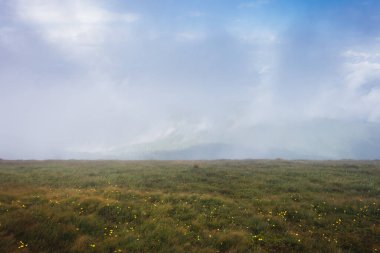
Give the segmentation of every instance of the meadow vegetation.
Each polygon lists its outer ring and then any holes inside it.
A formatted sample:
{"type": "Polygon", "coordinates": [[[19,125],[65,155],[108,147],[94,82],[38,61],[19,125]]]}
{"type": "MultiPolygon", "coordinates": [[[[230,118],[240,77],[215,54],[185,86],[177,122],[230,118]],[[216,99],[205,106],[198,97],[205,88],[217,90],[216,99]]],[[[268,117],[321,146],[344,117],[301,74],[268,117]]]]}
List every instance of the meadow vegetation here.
{"type": "Polygon", "coordinates": [[[380,161],[315,161],[253,160],[187,161],[4,161],[0,162],[0,252],[207,252],[380,252],[380,161]]]}

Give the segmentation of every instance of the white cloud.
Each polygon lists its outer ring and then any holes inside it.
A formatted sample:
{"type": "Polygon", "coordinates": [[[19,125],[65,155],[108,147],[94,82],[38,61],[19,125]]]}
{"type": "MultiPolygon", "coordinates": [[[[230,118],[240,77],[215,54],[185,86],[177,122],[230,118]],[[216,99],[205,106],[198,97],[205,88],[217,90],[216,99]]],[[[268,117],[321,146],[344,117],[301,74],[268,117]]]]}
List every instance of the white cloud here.
{"type": "Polygon", "coordinates": [[[380,59],[380,53],[372,53],[368,52],[351,50],[348,50],[341,54],[352,61],[363,60],[373,60],[380,59]]]}
{"type": "MultiPolygon", "coordinates": [[[[336,158],[349,157],[355,141],[365,141],[375,135],[364,125],[370,122],[380,122],[380,50],[358,50],[359,45],[335,58],[344,47],[328,36],[304,30],[303,19],[290,20],[289,15],[284,15],[279,19],[262,22],[263,15],[246,16],[246,11],[240,9],[241,16],[227,15],[196,5],[192,12],[175,9],[175,13],[183,13],[182,17],[167,15],[165,4],[157,5],[157,9],[134,3],[135,9],[146,14],[147,19],[140,23],[141,16],[128,10],[124,3],[118,2],[120,9],[109,9],[109,1],[95,0],[18,0],[8,0],[16,14],[12,13],[0,29],[0,49],[3,56],[0,71],[0,111],[8,125],[0,125],[1,152],[12,157],[51,158],[55,152],[69,158],[140,158],[152,152],[180,150],[206,144],[205,151],[213,148],[212,143],[226,144],[234,147],[237,158],[276,154],[275,149],[293,154],[336,158]],[[197,18],[207,14],[198,11],[198,7],[202,10],[207,9],[208,18],[197,18]]],[[[244,2],[240,8],[253,8],[270,2],[261,0],[244,2]]]]}
{"type": "Polygon", "coordinates": [[[315,96],[314,100],[311,104],[311,111],[315,117],[325,117],[335,119],[358,120],[362,120],[370,122],[380,122],[380,59],[379,55],[370,51],[362,51],[348,50],[343,53],[341,74],[335,83],[334,83],[315,96]]]}
{"type": "Polygon", "coordinates": [[[268,47],[280,43],[280,40],[275,29],[265,28],[261,27],[258,25],[246,24],[239,20],[238,19],[235,23],[230,26],[228,30],[233,37],[237,39],[242,43],[254,45],[260,45],[268,47]]]}
{"type": "Polygon", "coordinates": [[[127,22],[134,22],[138,19],[138,15],[130,13],[120,13],[111,12],[96,6],[94,1],[87,1],[83,0],[75,1],[61,1],[21,0],[18,4],[19,16],[33,22],[44,25],[67,25],[71,26],[80,25],[97,25],[112,22],[116,22],[120,21],[127,22]]]}
{"type": "Polygon", "coordinates": [[[55,0],[48,1],[42,0],[18,0],[16,7],[16,11],[19,18],[28,24],[34,26],[34,29],[38,32],[49,42],[61,49],[65,49],[68,53],[73,52],[78,53],[90,51],[97,47],[102,45],[105,41],[111,38],[109,31],[113,26],[117,26],[120,22],[124,25],[136,22],[140,17],[138,14],[125,12],[119,13],[107,10],[103,8],[99,5],[100,1],[76,0],[61,1],[55,0]]]}
{"type": "Polygon", "coordinates": [[[380,87],[380,53],[372,52],[359,51],[347,50],[343,55],[347,60],[344,66],[346,74],[346,85],[351,89],[358,89],[370,83],[375,82],[380,87]]]}
{"type": "Polygon", "coordinates": [[[347,63],[345,66],[347,73],[345,81],[347,86],[352,89],[358,89],[373,82],[375,82],[379,83],[380,81],[380,63],[368,61],[358,61],[360,62],[352,63],[347,63]]]}

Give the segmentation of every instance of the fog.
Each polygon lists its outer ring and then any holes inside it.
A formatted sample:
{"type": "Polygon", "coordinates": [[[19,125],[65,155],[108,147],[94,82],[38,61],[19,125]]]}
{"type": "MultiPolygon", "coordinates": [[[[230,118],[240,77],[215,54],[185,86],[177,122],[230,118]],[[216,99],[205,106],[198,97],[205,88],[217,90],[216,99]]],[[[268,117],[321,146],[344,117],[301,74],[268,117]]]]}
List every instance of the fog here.
{"type": "Polygon", "coordinates": [[[233,159],[254,158],[323,159],[380,159],[380,1],[296,1],[265,0],[249,1],[164,1],[38,0],[0,0],[0,159],[233,159]]]}

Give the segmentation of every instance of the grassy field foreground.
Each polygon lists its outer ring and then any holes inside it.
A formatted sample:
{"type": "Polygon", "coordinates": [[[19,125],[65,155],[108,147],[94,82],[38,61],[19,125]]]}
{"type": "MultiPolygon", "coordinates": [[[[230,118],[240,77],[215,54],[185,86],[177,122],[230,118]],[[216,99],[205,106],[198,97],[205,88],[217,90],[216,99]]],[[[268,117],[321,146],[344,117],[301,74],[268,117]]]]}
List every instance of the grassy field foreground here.
{"type": "Polygon", "coordinates": [[[248,161],[145,161],[138,162],[106,161],[0,161],[0,252],[298,252],[380,252],[380,162],[358,161],[321,162],[289,161],[248,161]]]}

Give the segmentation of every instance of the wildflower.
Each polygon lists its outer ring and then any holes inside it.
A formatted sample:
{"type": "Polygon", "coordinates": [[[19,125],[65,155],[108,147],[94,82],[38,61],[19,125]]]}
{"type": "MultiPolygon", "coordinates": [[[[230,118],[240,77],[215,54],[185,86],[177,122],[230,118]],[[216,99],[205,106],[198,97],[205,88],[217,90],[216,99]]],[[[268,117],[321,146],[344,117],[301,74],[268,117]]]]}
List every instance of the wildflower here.
{"type": "Polygon", "coordinates": [[[19,241],[19,246],[18,247],[19,249],[28,247],[28,244],[24,243],[23,241],[19,241]]]}

